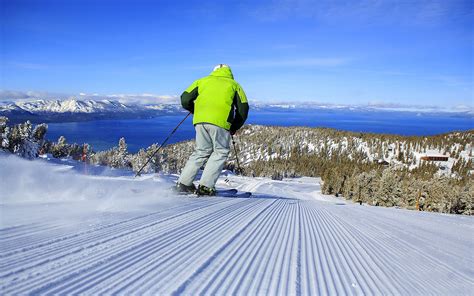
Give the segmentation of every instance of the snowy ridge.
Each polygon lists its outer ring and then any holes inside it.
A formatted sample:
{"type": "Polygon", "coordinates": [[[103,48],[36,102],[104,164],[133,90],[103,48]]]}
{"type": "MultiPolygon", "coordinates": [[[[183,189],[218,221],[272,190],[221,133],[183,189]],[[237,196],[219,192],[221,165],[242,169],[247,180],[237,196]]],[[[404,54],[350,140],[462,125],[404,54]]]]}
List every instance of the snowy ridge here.
{"type": "Polygon", "coordinates": [[[20,102],[16,104],[24,110],[32,112],[52,112],[63,113],[67,112],[76,113],[90,113],[102,111],[129,111],[130,108],[121,103],[106,100],[100,101],[94,101],[90,100],[84,101],[80,101],[72,99],[61,101],[60,100],[50,101],[41,100],[34,102],[20,102]]]}
{"type": "Polygon", "coordinates": [[[15,111],[21,111],[30,112],[34,114],[41,113],[109,113],[132,112],[137,112],[151,110],[162,110],[172,105],[166,103],[166,107],[161,104],[142,105],[138,104],[125,104],[118,101],[106,99],[98,100],[80,100],[71,98],[66,100],[44,100],[20,101],[13,103],[8,103],[0,104],[0,112],[15,111]]]}
{"type": "Polygon", "coordinates": [[[105,100],[103,101],[93,101],[91,100],[83,101],[72,99],[66,100],[40,100],[12,103],[0,106],[0,111],[11,110],[21,110],[34,113],[43,112],[64,113],[68,112],[75,113],[90,113],[104,111],[114,111],[127,110],[130,108],[120,103],[105,100]]]}
{"type": "MultiPolygon", "coordinates": [[[[0,100],[0,112],[15,111],[22,111],[36,113],[67,113],[65,112],[78,113],[115,112],[127,112],[143,110],[160,110],[164,108],[175,106],[180,106],[179,99],[175,96],[156,96],[147,94],[139,95],[117,95],[101,96],[97,95],[89,96],[82,94],[77,97],[70,97],[67,99],[34,99],[30,97],[26,100],[16,100],[10,101],[0,100]]],[[[316,110],[320,109],[331,110],[348,110],[362,112],[382,111],[393,112],[439,113],[450,113],[468,116],[474,116],[474,108],[471,106],[457,106],[450,108],[444,108],[433,106],[412,106],[388,104],[351,105],[335,104],[329,104],[310,102],[276,103],[267,103],[256,100],[252,100],[252,109],[259,110],[285,111],[288,110],[316,110]]]]}
{"type": "MultiPolygon", "coordinates": [[[[226,295],[230,294],[247,295],[310,295],[321,294],[378,295],[382,294],[413,295],[435,294],[440,295],[470,294],[473,288],[474,262],[472,255],[474,222],[473,218],[356,205],[320,194],[318,180],[313,178],[289,179],[278,181],[228,176],[219,180],[218,187],[254,188],[254,197],[245,199],[217,197],[207,198],[189,198],[175,195],[162,189],[173,184],[174,176],[144,176],[138,179],[126,177],[77,176],[72,179],[87,179],[90,187],[105,191],[105,199],[91,200],[93,207],[77,210],[83,202],[35,203],[3,203],[0,208],[4,215],[0,230],[0,291],[4,294],[151,294],[170,295],[183,294],[226,295]],[[127,192],[128,198],[145,206],[119,207],[127,198],[113,198],[107,191],[111,184],[120,187],[120,192],[127,192]],[[263,192],[269,189],[280,194],[274,195],[263,192]]],[[[0,157],[1,165],[8,165],[0,157]]],[[[94,191],[87,191],[90,199],[94,191]]]]}

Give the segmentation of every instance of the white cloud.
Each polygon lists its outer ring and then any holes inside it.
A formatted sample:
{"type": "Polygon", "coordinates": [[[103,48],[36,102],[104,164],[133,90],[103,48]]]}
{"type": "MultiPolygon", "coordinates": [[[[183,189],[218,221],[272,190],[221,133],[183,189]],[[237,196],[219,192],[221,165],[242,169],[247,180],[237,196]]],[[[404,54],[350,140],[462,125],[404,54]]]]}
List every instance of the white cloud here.
{"type": "Polygon", "coordinates": [[[20,91],[4,90],[0,90],[0,101],[29,101],[39,99],[67,99],[70,94],[50,92],[40,91],[20,91]]]}
{"type": "Polygon", "coordinates": [[[17,68],[25,69],[30,70],[41,70],[50,68],[50,65],[43,64],[37,63],[25,62],[21,62],[11,61],[13,62],[8,62],[7,65],[17,68]]]}
{"type": "Polygon", "coordinates": [[[247,6],[247,13],[260,20],[265,21],[276,21],[284,19],[302,18],[313,19],[318,21],[331,22],[348,21],[352,22],[371,23],[375,20],[379,23],[416,24],[437,24],[442,22],[447,19],[455,19],[458,17],[466,17],[473,14],[471,1],[445,0],[422,0],[410,1],[388,0],[321,0],[317,1],[311,0],[271,0],[269,1],[261,1],[257,4],[253,2],[247,6]]]}
{"type": "Polygon", "coordinates": [[[342,58],[332,57],[330,58],[311,58],[289,59],[261,60],[250,61],[245,63],[235,64],[231,65],[231,67],[249,67],[253,68],[268,67],[303,67],[307,66],[312,67],[331,67],[343,65],[347,64],[351,60],[347,58],[342,58]]]}
{"type": "Polygon", "coordinates": [[[152,104],[161,103],[166,104],[166,103],[170,104],[179,103],[179,96],[175,95],[162,95],[148,94],[144,94],[114,94],[106,96],[106,97],[111,99],[116,100],[122,103],[145,104],[152,104]]]}
{"type": "MultiPolygon", "coordinates": [[[[308,58],[284,59],[265,59],[251,60],[243,62],[235,63],[230,62],[229,65],[232,69],[235,68],[264,68],[287,67],[335,67],[349,64],[352,59],[343,57],[312,57],[308,58]]],[[[188,69],[200,70],[207,69],[212,70],[212,67],[201,65],[197,66],[193,66],[188,69]]]]}
{"type": "Polygon", "coordinates": [[[443,83],[446,85],[456,87],[464,86],[468,87],[473,88],[472,83],[472,75],[471,77],[467,77],[450,75],[437,75],[435,76],[428,76],[433,80],[438,81],[443,83]]]}

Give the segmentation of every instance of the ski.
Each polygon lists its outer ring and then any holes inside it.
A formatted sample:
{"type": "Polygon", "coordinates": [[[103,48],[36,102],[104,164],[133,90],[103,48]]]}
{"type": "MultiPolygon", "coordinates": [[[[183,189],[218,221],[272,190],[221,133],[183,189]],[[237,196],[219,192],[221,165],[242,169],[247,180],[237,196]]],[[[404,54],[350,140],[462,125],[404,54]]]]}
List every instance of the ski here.
{"type": "MultiPolygon", "coordinates": [[[[250,192],[240,192],[236,189],[222,189],[217,191],[215,196],[223,197],[242,198],[247,198],[251,196],[253,194],[250,192]]],[[[178,193],[180,195],[195,197],[209,197],[205,195],[199,196],[194,193],[184,193],[186,192],[178,193]]]]}
{"type": "Polygon", "coordinates": [[[220,190],[217,190],[217,194],[235,194],[239,191],[236,189],[224,189],[220,190]]]}
{"type": "Polygon", "coordinates": [[[215,195],[217,196],[224,197],[241,198],[247,198],[251,197],[252,193],[250,192],[244,192],[226,193],[221,193],[219,192],[215,195]]]}

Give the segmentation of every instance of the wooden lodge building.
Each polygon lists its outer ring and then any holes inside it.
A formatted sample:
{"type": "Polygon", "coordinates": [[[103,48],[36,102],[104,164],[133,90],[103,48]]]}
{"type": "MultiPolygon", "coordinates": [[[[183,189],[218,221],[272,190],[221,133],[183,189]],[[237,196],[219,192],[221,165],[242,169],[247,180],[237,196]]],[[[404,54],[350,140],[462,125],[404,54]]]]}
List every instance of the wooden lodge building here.
{"type": "Polygon", "coordinates": [[[432,156],[426,155],[421,157],[421,160],[430,161],[448,161],[449,157],[447,156],[442,155],[438,155],[432,156]]]}

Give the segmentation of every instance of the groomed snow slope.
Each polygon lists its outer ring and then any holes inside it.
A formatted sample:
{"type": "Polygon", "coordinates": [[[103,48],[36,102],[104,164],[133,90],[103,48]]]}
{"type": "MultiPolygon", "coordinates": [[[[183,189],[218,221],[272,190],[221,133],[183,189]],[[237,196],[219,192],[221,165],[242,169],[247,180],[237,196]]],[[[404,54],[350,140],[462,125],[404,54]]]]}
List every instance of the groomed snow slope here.
{"type": "Polygon", "coordinates": [[[252,198],[244,199],[219,197],[195,198],[174,195],[168,189],[175,180],[174,176],[146,176],[136,179],[129,176],[86,176],[78,174],[70,167],[35,161],[28,162],[12,157],[1,156],[0,161],[1,215],[0,294],[19,294],[134,294],[283,295],[301,294],[428,295],[472,295],[474,274],[473,239],[474,222],[473,218],[357,205],[320,194],[318,180],[310,178],[276,181],[233,176],[223,177],[219,182],[220,187],[232,186],[255,192],[252,198]]]}

